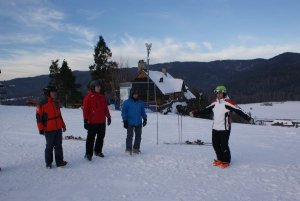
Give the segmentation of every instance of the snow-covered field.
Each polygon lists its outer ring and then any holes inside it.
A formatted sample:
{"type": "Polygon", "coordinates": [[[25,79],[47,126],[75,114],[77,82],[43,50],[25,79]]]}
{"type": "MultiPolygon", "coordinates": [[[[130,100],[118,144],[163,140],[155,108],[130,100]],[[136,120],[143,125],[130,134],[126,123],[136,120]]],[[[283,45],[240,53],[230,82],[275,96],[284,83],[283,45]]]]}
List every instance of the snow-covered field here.
{"type": "MultiPolygon", "coordinates": [[[[143,131],[141,150],[142,154],[131,157],[124,153],[126,132],[122,125],[120,112],[112,111],[112,125],[107,128],[104,149],[105,158],[93,158],[92,162],[84,161],[85,141],[65,140],[63,143],[65,160],[69,161],[69,166],[65,168],[46,169],[44,162],[45,139],[38,134],[35,121],[35,107],[0,106],[0,166],[2,170],[0,174],[0,201],[34,200],[70,201],[110,201],[114,200],[137,201],[176,201],[211,200],[234,201],[293,201],[300,200],[300,128],[291,128],[237,124],[233,124],[231,135],[230,144],[232,155],[232,165],[226,170],[210,166],[215,156],[212,146],[180,145],[167,145],[162,142],[178,142],[177,115],[158,115],[159,121],[159,145],[156,144],[156,114],[148,114],[148,124],[143,131]]],[[[291,118],[300,119],[300,102],[290,102],[281,105],[278,113],[275,105],[271,107],[261,107],[257,104],[251,106],[253,116],[268,118],[291,118]]],[[[192,140],[199,139],[211,142],[211,121],[187,117],[183,117],[183,140],[192,140]]],[[[83,128],[82,113],[80,109],[61,109],[67,126],[67,132],[63,134],[86,137],[86,132],[83,128]]],[[[246,111],[248,106],[243,104],[242,108],[246,111]]]]}

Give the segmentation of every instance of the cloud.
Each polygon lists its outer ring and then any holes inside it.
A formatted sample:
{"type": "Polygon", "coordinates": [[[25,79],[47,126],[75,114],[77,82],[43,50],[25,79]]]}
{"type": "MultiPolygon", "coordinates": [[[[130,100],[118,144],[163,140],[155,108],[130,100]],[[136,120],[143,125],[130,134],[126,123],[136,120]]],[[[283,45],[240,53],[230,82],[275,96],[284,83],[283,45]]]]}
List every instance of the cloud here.
{"type": "Polygon", "coordinates": [[[210,51],[214,48],[212,48],[212,44],[210,42],[204,41],[203,43],[202,41],[202,45],[208,50],[210,51]]]}
{"type": "Polygon", "coordinates": [[[51,37],[53,33],[67,33],[70,37],[74,36],[78,37],[77,41],[89,46],[92,46],[92,42],[95,40],[96,33],[88,27],[70,23],[66,23],[66,15],[61,11],[43,6],[39,4],[30,4],[32,5],[22,6],[20,9],[18,5],[10,7],[7,9],[0,8],[0,16],[3,16],[9,19],[18,24],[16,25],[23,28],[18,31],[18,34],[27,34],[27,32],[35,32],[41,35],[42,34],[47,37],[51,37]]]}
{"type": "Polygon", "coordinates": [[[46,43],[47,39],[47,37],[37,34],[28,34],[14,33],[16,34],[4,35],[0,35],[0,45],[9,44],[35,44],[46,43]]]}
{"type": "MultiPolygon", "coordinates": [[[[147,57],[147,51],[144,43],[152,43],[152,46],[150,54],[150,64],[178,61],[198,61],[205,62],[217,60],[234,59],[243,59],[270,58],[287,51],[294,52],[298,52],[299,50],[300,43],[292,43],[273,45],[272,44],[252,46],[240,45],[233,45],[221,48],[219,47],[210,51],[199,49],[203,43],[179,41],[169,37],[164,39],[150,38],[134,37],[128,34],[123,34],[125,35],[121,38],[112,42],[106,41],[113,54],[113,61],[124,63],[125,60],[129,67],[137,66],[138,60],[143,59],[146,61],[147,57]]],[[[85,49],[81,49],[65,51],[51,50],[44,49],[36,50],[37,52],[4,50],[9,56],[0,59],[0,63],[3,73],[0,78],[1,80],[49,73],[48,69],[51,63],[51,60],[60,59],[61,63],[65,59],[67,60],[72,70],[88,70],[88,66],[93,63],[93,48],[89,48],[85,49]]]]}
{"type": "Polygon", "coordinates": [[[40,52],[35,52],[23,51],[17,50],[19,51],[10,52],[11,56],[8,58],[0,58],[0,64],[2,71],[1,80],[6,80],[19,77],[36,76],[36,75],[47,74],[49,73],[49,67],[51,64],[51,60],[59,59],[61,64],[64,59],[68,61],[69,67],[73,70],[88,70],[88,66],[93,63],[92,50],[72,50],[68,52],[63,51],[43,50],[38,51],[40,52]]]}

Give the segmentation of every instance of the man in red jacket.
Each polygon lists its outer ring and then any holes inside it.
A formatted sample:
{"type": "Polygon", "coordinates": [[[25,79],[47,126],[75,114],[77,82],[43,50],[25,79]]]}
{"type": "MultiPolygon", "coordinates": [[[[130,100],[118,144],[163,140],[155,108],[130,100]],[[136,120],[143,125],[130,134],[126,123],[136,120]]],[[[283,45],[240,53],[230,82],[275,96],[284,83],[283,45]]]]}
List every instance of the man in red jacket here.
{"type": "Polygon", "coordinates": [[[67,162],[63,160],[62,136],[62,131],[65,132],[66,130],[66,126],[64,122],[61,114],[60,107],[59,103],[56,98],[57,96],[57,87],[49,85],[43,89],[45,95],[45,99],[38,104],[36,108],[36,117],[38,129],[40,134],[45,136],[46,140],[45,159],[47,169],[48,168],[52,168],[53,156],[53,148],[55,152],[55,159],[57,167],[66,166],[67,162]]]}
{"type": "Polygon", "coordinates": [[[106,124],[106,117],[108,127],[111,123],[111,118],[110,114],[105,97],[100,94],[101,88],[101,84],[99,80],[95,80],[90,83],[90,90],[84,99],[83,103],[83,107],[84,127],[88,132],[86,144],[86,151],[85,158],[90,161],[92,160],[93,152],[94,149],[95,156],[104,157],[104,154],[102,153],[103,143],[105,135],[106,124]],[[97,134],[96,143],[95,138],[97,134]]]}

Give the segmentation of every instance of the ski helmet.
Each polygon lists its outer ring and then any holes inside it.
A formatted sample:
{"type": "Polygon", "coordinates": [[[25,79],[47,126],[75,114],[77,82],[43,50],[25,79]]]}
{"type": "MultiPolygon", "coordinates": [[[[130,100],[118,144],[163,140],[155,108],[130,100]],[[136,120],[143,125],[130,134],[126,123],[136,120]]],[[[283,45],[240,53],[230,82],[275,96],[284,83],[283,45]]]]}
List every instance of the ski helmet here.
{"type": "Polygon", "coordinates": [[[139,93],[138,89],[134,88],[133,87],[130,91],[130,96],[132,99],[134,94],[139,94],[139,93]]]}
{"type": "Polygon", "coordinates": [[[43,88],[44,93],[46,96],[50,96],[50,92],[57,92],[57,87],[53,85],[49,85],[43,88]]]}
{"type": "Polygon", "coordinates": [[[91,90],[95,90],[96,85],[97,86],[101,86],[101,81],[99,80],[95,80],[91,81],[89,86],[91,90]]]}
{"type": "Polygon", "coordinates": [[[227,92],[226,87],[222,85],[219,86],[218,85],[214,91],[216,93],[222,92],[220,93],[226,94],[227,92]]]}

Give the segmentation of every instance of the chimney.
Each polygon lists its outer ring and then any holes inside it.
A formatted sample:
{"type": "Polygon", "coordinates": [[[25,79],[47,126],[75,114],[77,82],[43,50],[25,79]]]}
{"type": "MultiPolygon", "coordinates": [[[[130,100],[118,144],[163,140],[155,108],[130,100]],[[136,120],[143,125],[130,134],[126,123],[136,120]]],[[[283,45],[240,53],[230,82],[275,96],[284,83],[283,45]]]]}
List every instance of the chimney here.
{"type": "Polygon", "coordinates": [[[167,75],[167,68],[165,67],[162,68],[162,72],[166,77],[167,75]]]}

